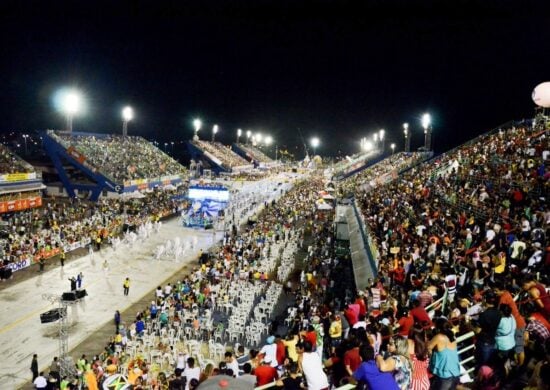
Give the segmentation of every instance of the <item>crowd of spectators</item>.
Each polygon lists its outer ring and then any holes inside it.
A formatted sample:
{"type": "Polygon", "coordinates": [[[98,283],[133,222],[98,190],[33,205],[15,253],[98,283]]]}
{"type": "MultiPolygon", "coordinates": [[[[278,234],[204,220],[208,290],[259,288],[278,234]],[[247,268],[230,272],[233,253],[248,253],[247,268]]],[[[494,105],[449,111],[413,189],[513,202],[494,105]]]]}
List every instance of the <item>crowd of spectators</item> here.
{"type": "Polygon", "coordinates": [[[33,167],[29,164],[10,151],[7,147],[0,143],[0,175],[4,174],[23,173],[34,173],[35,171],[33,167]]]}
{"type": "Polygon", "coordinates": [[[145,198],[128,200],[122,199],[103,199],[98,202],[94,202],[78,199],[71,200],[62,198],[48,197],[43,198],[43,207],[1,215],[2,229],[0,239],[0,256],[2,268],[25,259],[29,259],[31,264],[42,256],[48,256],[54,248],[59,251],[71,248],[73,243],[82,243],[82,247],[91,242],[96,243],[98,238],[103,242],[107,242],[113,237],[121,235],[124,229],[140,225],[150,220],[157,220],[164,216],[177,213],[180,209],[185,208],[185,201],[172,199],[180,193],[185,192],[184,187],[174,191],[165,191],[160,189],[145,194],[145,198]]]}
{"type": "Polygon", "coordinates": [[[460,386],[483,390],[507,388],[544,389],[550,387],[550,298],[548,291],[550,258],[547,238],[550,215],[548,203],[548,134],[518,126],[486,135],[421,165],[412,157],[398,154],[343,182],[339,190],[340,196],[354,195],[378,250],[377,275],[365,290],[356,290],[351,273],[350,255],[334,237],[333,212],[318,212],[314,204],[323,182],[316,176],[298,184],[277,203],[270,204],[256,222],[239,233],[235,225],[217,250],[177,284],[159,287],[150,306],[139,312],[132,324],[117,326],[117,333],[104,352],[85,367],[91,381],[103,380],[105,372],[128,371],[128,379],[138,388],[164,388],[185,382],[185,389],[208,386],[248,388],[271,383],[280,388],[322,390],[352,382],[372,389],[454,389],[460,386]],[[213,310],[226,295],[212,296],[211,291],[225,279],[238,278],[244,272],[248,283],[277,284],[273,274],[260,272],[266,242],[297,240],[305,255],[299,276],[284,280],[288,309],[272,321],[270,333],[259,349],[252,345],[231,345],[220,360],[201,364],[198,353],[192,353],[186,345],[164,345],[162,334],[188,325],[200,338],[205,312],[213,310]],[[172,357],[170,369],[163,370],[145,357],[133,356],[130,362],[123,360],[129,354],[127,344],[134,344],[153,322],[160,326],[156,347],[172,357]],[[475,368],[468,379],[461,362],[472,352],[475,368]],[[475,349],[461,353],[472,341],[457,341],[474,331],[475,349]],[[189,324],[182,323],[188,310],[198,314],[189,324]]]}
{"type": "MultiPolygon", "coordinates": [[[[465,145],[412,169],[387,183],[377,183],[369,187],[362,186],[359,177],[349,190],[353,190],[369,230],[377,245],[379,266],[378,281],[384,300],[391,296],[397,315],[390,315],[389,323],[399,322],[401,335],[410,337],[415,325],[434,326],[441,333],[427,344],[427,349],[453,355],[453,365],[456,369],[453,340],[459,335],[475,330],[476,388],[516,388],[530,384],[536,388],[546,388],[550,382],[548,376],[540,373],[549,371],[547,361],[550,312],[550,299],[547,292],[550,258],[547,238],[550,219],[548,203],[548,131],[535,132],[526,127],[513,127],[482,136],[465,145]],[[432,319],[421,309],[443,295],[445,290],[447,295],[446,301],[432,319]],[[535,374],[530,378],[526,376],[527,372],[535,374]]],[[[431,369],[433,389],[448,385],[455,386],[461,376],[460,371],[447,372],[439,371],[432,352],[431,369]]]]}
{"type": "Polygon", "coordinates": [[[220,160],[224,168],[228,168],[229,169],[237,167],[249,166],[251,164],[240,156],[231,150],[231,148],[222,144],[219,142],[213,142],[202,140],[194,140],[193,143],[202,150],[203,150],[211,154],[219,160],[220,160]]]}
{"type": "Polygon", "coordinates": [[[355,193],[365,193],[378,186],[387,182],[394,180],[401,172],[418,164],[427,158],[427,154],[423,152],[415,152],[409,153],[401,152],[391,156],[355,174],[348,177],[341,181],[339,186],[341,195],[344,196],[355,193]]]}
{"type": "Polygon", "coordinates": [[[187,177],[187,171],[183,166],[149,142],[141,137],[133,136],[111,135],[100,136],[76,134],[60,132],[49,133],[67,148],[73,147],[94,167],[118,183],[125,181],[140,179],[149,179],[163,176],[176,175],[187,177]]]}

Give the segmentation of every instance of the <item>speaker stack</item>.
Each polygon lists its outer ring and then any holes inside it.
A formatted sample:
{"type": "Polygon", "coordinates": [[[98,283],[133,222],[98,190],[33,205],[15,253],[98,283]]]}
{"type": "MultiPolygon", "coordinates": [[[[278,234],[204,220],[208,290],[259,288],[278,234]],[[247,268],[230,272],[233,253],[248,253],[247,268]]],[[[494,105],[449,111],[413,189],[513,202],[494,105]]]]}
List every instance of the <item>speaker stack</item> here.
{"type": "Polygon", "coordinates": [[[40,314],[40,319],[41,323],[47,323],[54,322],[60,319],[61,317],[61,309],[57,308],[44,313],[40,314]]]}
{"type": "Polygon", "coordinates": [[[81,299],[88,295],[85,289],[79,289],[77,290],[63,293],[62,296],[62,300],[65,301],[75,301],[79,299],[81,299]]]}
{"type": "Polygon", "coordinates": [[[76,296],[76,291],[72,291],[70,292],[64,292],[62,295],[62,300],[65,301],[74,301],[77,299],[76,296]]]}

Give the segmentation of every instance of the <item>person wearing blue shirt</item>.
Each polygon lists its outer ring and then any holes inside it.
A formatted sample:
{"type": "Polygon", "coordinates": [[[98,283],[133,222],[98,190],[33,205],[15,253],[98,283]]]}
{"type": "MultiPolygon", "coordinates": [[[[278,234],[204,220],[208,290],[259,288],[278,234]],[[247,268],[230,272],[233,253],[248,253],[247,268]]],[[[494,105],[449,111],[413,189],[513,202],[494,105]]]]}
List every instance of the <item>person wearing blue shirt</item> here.
{"type": "Polygon", "coordinates": [[[145,325],[142,319],[139,319],[136,323],[136,334],[140,336],[142,335],[145,328],[145,325]]]}
{"type": "Polygon", "coordinates": [[[374,359],[374,349],[369,345],[364,345],[360,347],[359,353],[363,362],[361,364],[353,374],[353,379],[357,382],[365,382],[368,386],[369,390],[400,390],[391,372],[381,372],[374,359]]]}

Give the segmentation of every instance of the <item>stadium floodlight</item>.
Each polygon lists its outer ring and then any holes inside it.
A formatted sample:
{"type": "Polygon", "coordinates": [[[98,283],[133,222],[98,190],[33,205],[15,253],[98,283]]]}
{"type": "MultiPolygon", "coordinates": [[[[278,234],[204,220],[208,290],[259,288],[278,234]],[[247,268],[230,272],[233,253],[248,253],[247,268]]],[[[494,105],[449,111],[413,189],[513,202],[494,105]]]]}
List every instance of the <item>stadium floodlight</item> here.
{"type": "Polygon", "coordinates": [[[72,131],[72,126],[73,118],[82,108],[82,100],[81,96],[79,92],[75,90],[63,90],[58,93],[59,101],[59,107],[60,111],[66,115],[67,123],[67,131],[72,131]]]}
{"type": "Polygon", "coordinates": [[[255,138],[256,143],[259,144],[262,142],[263,136],[261,133],[256,133],[255,138]]]}
{"type": "Polygon", "coordinates": [[[395,148],[396,147],[395,143],[392,143],[390,146],[390,147],[392,150],[392,155],[394,154],[395,148]]]}
{"type": "Polygon", "coordinates": [[[195,118],[193,122],[194,132],[195,130],[194,136],[194,140],[198,140],[198,133],[202,126],[202,122],[199,118],[195,118]]]}
{"type": "Polygon", "coordinates": [[[251,143],[250,142],[250,139],[252,135],[252,131],[251,130],[247,130],[246,134],[247,138],[247,144],[251,143]]]}
{"type": "Polygon", "coordinates": [[[272,137],[268,135],[268,137],[267,135],[264,141],[267,146],[270,146],[272,144],[273,140],[273,138],[272,137]]]}
{"type": "Polygon", "coordinates": [[[313,149],[313,155],[315,156],[316,154],[316,150],[317,148],[320,144],[320,139],[317,137],[313,137],[310,142],[313,149]]]}
{"type": "Polygon", "coordinates": [[[134,114],[133,109],[129,106],[127,106],[123,108],[122,113],[123,121],[123,125],[122,132],[124,137],[128,136],[127,135],[127,130],[128,122],[132,120],[134,116],[134,114]]]}
{"type": "Polygon", "coordinates": [[[382,145],[381,146],[382,151],[386,150],[385,149],[385,131],[386,130],[383,129],[379,130],[379,138],[382,145]]]}
{"type": "Polygon", "coordinates": [[[122,116],[124,121],[130,121],[133,119],[134,115],[133,110],[130,106],[126,106],[122,111],[122,116]]]}
{"type": "Polygon", "coordinates": [[[405,152],[410,152],[410,139],[409,130],[408,132],[409,125],[408,123],[404,123],[403,125],[405,142],[405,152]]]}
{"type": "Polygon", "coordinates": [[[363,143],[363,147],[365,151],[371,151],[374,147],[373,143],[372,142],[365,139],[365,142],[363,143]]]}
{"type": "Polygon", "coordinates": [[[427,152],[431,149],[431,130],[432,132],[431,125],[431,117],[429,113],[425,113],[422,117],[422,127],[424,128],[425,140],[425,144],[424,146],[427,152]]]}
{"type": "Polygon", "coordinates": [[[378,133],[374,133],[373,138],[375,144],[377,144],[378,140],[378,133]]]}
{"type": "Polygon", "coordinates": [[[422,126],[424,129],[426,133],[427,131],[427,130],[431,123],[431,118],[430,114],[427,113],[422,116],[422,126]]]}
{"type": "Polygon", "coordinates": [[[216,141],[215,140],[215,135],[218,133],[219,129],[218,125],[216,124],[214,124],[212,130],[212,142],[216,141]]]}
{"type": "Polygon", "coordinates": [[[239,138],[241,137],[242,133],[242,129],[238,129],[237,132],[237,136],[236,143],[239,143],[239,138]]]}

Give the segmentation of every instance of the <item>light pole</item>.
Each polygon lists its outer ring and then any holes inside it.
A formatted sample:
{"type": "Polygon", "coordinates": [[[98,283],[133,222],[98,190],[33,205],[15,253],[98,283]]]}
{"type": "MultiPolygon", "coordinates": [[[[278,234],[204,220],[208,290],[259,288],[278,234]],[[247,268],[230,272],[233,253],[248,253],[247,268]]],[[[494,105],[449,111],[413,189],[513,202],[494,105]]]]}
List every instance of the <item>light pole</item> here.
{"type": "Polygon", "coordinates": [[[173,156],[174,148],[174,143],[175,142],[171,141],[171,152],[173,156]]]}
{"type": "Polygon", "coordinates": [[[194,135],[193,140],[197,141],[199,140],[198,133],[202,126],[202,121],[198,118],[193,121],[194,131],[195,131],[194,135]]]}
{"type": "Polygon", "coordinates": [[[61,110],[66,116],[66,130],[72,133],[73,123],[73,118],[75,114],[77,114],[81,107],[81,96],[75,91],[65,91],[61,97],[61,110]]]}
{"type": "Polygon", "coordinates": [[[128,122],[133,119],[134,114],[132,108],[128,106],[126,106],[122,111],[123,122],[122,131],[123,137],[127,137],[127,132],[128,122]]]}
{"type": "Polygon", "coordinates": [[[25,155],[28,155],[27,144],[27,138],[30,136],[27,134],[23,134],[22,137],[24,138],[25,148],[25,155]]]}
{"type": "Polygon", "coordinates": [[[373,148],[374,147],[372,142],[370,141],[365,137],[360,140],[360,147],[361,151],[366,152],[368,152],[372,150],[373,148]]]}
{"type": "Polygon", "coordinates": [[[431,147],[431,131],[432,133],[431,124],[431,118],[430,114],[426,113],[422,116],[422,126],[424,129],[425,139],[425,143],[424,148],[425,146],[426,151],[429,151],[431,147]]]}
{"type": "Polygon", "coordinates": [[[382,145],[382,152],[384,152],[385,146],[385,130],[383,129],[382,128],[379,132],[379,138],[382,145]]]}
{"type": "Polygon", "coordinates": [[[251,143],[250,142],[250,139],[252,135],[252,134],[251,130],[247,130],[246,134],[247,138],[247,144],[251,143]]]}
{"type": "Polygon", "coordinates": [[[215,136],[217,133],[219,129],[218,125],[216,124],[215,124],[212,129],[212,142],[216,141],[215,140],[215,136]]]}
{"type": "Polygon", "coordinates": [[[374,147],[378,147],[378,133],[374,133],[373,138],[374,143],[374,147]]]}
{"type": "Polygon", "coordinates": [[[408,129],[409,128],[409,124],[408,123],[404,123],[403,126],[404,131],[405,147],[405,152],[409,153],[410,151],[410,135],[408,129]]]}
{"type": "Polygon", "coordinates": [[[390,147],[392,151],[392,156],[393,156],[395,149],[395,145],[396,147],[395,143],[392,143],[390,146],[390,147]]]}
{"type": "Polygon", "coordinates": [[[236,142],[238,145],[239,141],[239,140],[242,134],[242,129],[238,129],[237,131],[237,135],[236,142]]]}
{"type": "Polygon", "coordinates": [[[310,142],[313,149],[313,156],[317,155],[316,154],[316,150],[319,145],[320,145],[320,141],[318,137],[313,137],[310,142]]]}
{"type": "Polygon", "coordinates": [[[273,138],[269,135],[265,137],[264,142],[266,146],[267,150],[269,150],[269,148],[273,142],[273,138]]]}

